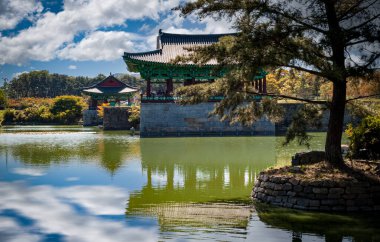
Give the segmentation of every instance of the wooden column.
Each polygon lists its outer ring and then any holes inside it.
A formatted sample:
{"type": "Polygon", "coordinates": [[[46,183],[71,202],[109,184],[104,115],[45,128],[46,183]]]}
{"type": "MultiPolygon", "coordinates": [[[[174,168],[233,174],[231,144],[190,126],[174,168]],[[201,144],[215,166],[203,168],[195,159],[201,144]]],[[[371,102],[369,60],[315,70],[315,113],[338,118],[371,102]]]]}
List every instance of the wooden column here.
{"type": "Polygon", "coordinates": [[[171,79],[166,79],[166,96],[168,96],[172,95],[173,89],[173,80],[171,79]]]}
{"type": "Polygon", "coordinates": [[[264,76],[263,81],[263,93],[267,93],[266,79],[266,76],[264,76]]]}
{"type": "Polygon", "coordinates": [[[255,79],[253,82],[254,83],[254,87],[257,92],[258,88],[258,80],[255,79]]]}
{"type": "Polygon", "coordinates": [[[258,79],[258,87],[259,93],[262,93],[263,91],[262,79],[258,79]]]}
{"type": "Polygon", "coordinates": [[[151,95],[151,81],[149,77],[148,79],[146,79],[147,82],[146,95],[148,97],[152,96],[151,95]]]}

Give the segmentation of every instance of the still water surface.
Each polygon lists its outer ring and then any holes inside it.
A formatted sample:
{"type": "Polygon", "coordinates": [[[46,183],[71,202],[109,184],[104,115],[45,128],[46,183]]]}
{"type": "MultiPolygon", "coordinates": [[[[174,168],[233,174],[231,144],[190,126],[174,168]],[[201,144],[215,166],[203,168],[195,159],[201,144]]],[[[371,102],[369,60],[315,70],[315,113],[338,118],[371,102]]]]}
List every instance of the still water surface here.
{"type": "MultiPolygon", "coordinates": [[[[15,126],[0,128],[0,241],[193,241],[197,240],[212,241],[380,241],[380,221],[376,215],[361,215],[349,216],[303,212],[256,205],[248,199],[256,176],[262,170],[271,166],[288,164],[292,153],[306,149],[293,144],[282,148],[283,137],[238,137],[141,139],[120,131],[104,132],[96,128],[86,128],[71,126],[15,126]]],[[[322,149],[325,134],[315,133],[311,145],[311,149],[322,149]]]]}

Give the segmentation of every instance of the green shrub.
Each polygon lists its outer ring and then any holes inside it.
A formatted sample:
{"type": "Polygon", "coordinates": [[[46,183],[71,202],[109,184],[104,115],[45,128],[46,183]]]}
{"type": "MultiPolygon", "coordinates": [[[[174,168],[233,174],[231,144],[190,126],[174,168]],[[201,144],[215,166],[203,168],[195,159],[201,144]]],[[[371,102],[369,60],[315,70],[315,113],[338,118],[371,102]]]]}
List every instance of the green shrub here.
{"type": "Polygon", "coordinates": [[[7,124],[15,122],[16,114],[17,111],[13,109],[8,109],[4,111],[3,116],[3,123],[9,123],[7,124]]]}
{"type": "Polygon", "coordinates": [[[5,109],[7,106],[8,101],[5,93],[4,90],[0,89],[0,109],[5,109]]]}
{"type": "Polygon", "coordinates": [[[77,96],[60,96],[55,98],[52,106],[50,110],[54,117],[57,122],[67,124],[71,124],[77,122],[81,119],[82,115],[82,111],[85,105],[85,104],[82,98],[77,96]]]}
{"type": "Polygon", "coordinates": [[[130,112],[128,120],[130,123],[132,127],[137,128],[139,126],[140,122],[140,106],[133,106],[130,108],[130,112]]]}
{"type": "Polygon", "coordinates": [[[369,116],[364,118],[356,128],[350,125],[346,131],[346,133],[350,141],[350,151],[349,155],[353,158],[380,159],[380,116],[369,116]]]}

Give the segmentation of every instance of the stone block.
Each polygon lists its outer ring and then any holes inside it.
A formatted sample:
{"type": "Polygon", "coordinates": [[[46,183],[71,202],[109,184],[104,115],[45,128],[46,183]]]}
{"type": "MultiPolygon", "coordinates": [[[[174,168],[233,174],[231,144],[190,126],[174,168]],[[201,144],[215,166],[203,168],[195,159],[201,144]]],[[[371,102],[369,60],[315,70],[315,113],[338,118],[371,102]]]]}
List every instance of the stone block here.
{"type": "Polygon", "coordinates": [[[347,199],[353,199],[357,197],[357,195],[355,194],[344,194],[343,193],[342,198],[347,199]]]}
{"type": "Polygon", "coordinates": [[[333,193],[329,193],[328,195],[328,199],[336,199],[341,198],[342,195],[341,194],[333,193]]]}
{"type": "Polygon", "coordinates": [[[288,191],[287,193],[287,197],[288,196],[292,197],[296,195],[296,192],[290,191],[288,191]]]}
{"type": "Polygon", "coordinates": [[[294,205],[293,208],[302,210],[306,210],[308,207],[300,205],[294,205]]]}
{"type": "Polygon", "coordinates": [[[321,200],[321,204],[324,205],[331,205],[329,206],[333,205],[337,205],[339,204],[339,200],[333,199],[327,199],[325,200],[321,200]]]}
{"type": "Polygon", "coordinates": [[[297,185],[293,187],[293,189],[295,192],[299,192],[303,191],[303,186],[299,185],[297,185]]]}
{"type": "Polygon", "coordinates": [[[275,184],[274,186],[274,190],[283,190],[284,185],[280,184],[275,184]]]}
{"type": "Polygon", "coordinates": [[[318,200],[309,200],[309,205],[312,206],[316,207],[320,206],[320,201],[318,200]]]}
{"type": "Polygon", "coordinates": [[[289,183],[285,183],[283,186],[283,190],[287,191],[292,190],[292,185],[289,183]]]}
{"type": "Polygon", "coordinates": [[[342,194],[346,191],[342,188],[330,188],[329,191],[330,194],[342,194]]]}
{"type": "Polygon", "coordinates": [[[309,199],[305,199],[299,198],[298,200],[297,198],[297,204],[296,202],[297,205],[306,206],[304,207],[309,206],[309,199]]]}
{"type": "Polygon", "coordinates": [[[290,183],[293,185],[298,185],[299,184],[299,180],[294,178],[290,178],[289,180],[289,184],[290,183]]]}
{"type": "Polygon", "coordinates": [[[353,200],[346,200],[346,205],[347,207],[351,207],[355,205],[355,201],[353,200]]]}
{"type": "Polygon", "coordinates": [[[350,212],[359,211],[359,208],[354,206],[352,207],[346,207],[346,211],[350,212]]]}
{"type": "Polygon", "coordinates": [[[313,187],[309,186],[305,186],[304,188],[304,192],[308,193],[312,193],[313,191],[313,187]]]}
{"type": "Polygon", "coordinates": [[[331,210],[334,211],[344,211],[345,209],[345,207],[343,206],[333,206],[331,210]]]}
{"type": "Polygon", "coordinates": [[[316,187],[314,188],[313,189],[313,193],[318,194],[327,194],[328,193],[328,189],[326,188],[322,188],[316,187]]]}

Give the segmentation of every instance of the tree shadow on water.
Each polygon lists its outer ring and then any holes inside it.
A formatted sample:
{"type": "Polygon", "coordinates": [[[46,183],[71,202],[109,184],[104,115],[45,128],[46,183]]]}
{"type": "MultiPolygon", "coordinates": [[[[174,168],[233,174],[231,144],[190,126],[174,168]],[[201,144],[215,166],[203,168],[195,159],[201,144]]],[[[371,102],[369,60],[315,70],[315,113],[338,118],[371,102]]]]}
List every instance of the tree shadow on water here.
{"type": "Polygon", "coordinates": [[[349,214],[333,213],[309,212],[276,207],[270,205],[259,203],[255,203],[256,210],[261,221],[270,226],[293,232],[292,242],[299,242],[303,241],[302,236],[304,234],[315,234],[324,237],[326,242],[342,242],[344,238],[351,237],[354,242],[380,241],[380,213],[353,213],[349,214]]]}

